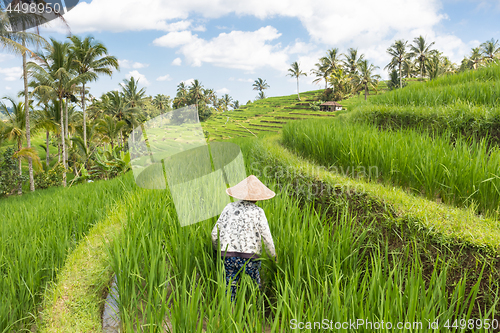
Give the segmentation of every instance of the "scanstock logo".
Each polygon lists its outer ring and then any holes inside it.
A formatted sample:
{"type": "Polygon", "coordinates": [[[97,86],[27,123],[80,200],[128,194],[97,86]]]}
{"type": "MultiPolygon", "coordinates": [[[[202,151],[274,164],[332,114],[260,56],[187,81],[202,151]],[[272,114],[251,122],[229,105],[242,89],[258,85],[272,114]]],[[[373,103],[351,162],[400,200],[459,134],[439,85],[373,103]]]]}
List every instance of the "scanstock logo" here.
{"type": "Polygon", "coordinates": [[[0,0],[0,4],[2,12],[2,16],[1,18],[3,27],[5,28],[9,27],[11,31],[15,32],[24,31],[57,19],[64,21],[63,15],[74,8],[79,2],[79,0],[4,0],[0,0]]]}

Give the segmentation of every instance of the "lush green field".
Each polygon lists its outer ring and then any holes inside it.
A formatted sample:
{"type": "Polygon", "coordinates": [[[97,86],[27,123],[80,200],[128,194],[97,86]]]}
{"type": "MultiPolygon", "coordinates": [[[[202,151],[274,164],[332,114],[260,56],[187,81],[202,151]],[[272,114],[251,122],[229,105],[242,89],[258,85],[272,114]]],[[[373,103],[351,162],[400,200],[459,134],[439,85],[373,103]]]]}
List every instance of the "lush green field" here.
{"type": "MultiPolygon", "coordinates": [[[[259,203],[266,213],[278,252],[279,263],[275,264],[264,255],[262,262],[263,289],[260,293],[248,278],[243,278],[236,304],[232,305],[226,293],[222,264],[217,259],[220,254],[211,249],[210,235],[215,219],[181,228],[167,191],[150,191],[129,205],[128,219],[122,236],[114,245],[111,251],[113,269],[117,273],[121,316],[127,331],[141,330],[151,332],[161,331],[170,321],[173,331],[206,332],[254,332],[258,331],[289,332],[296,321],[320,322],[325,318],[334,322],[343,322],[359,318],[373,322],[382,320],[393,323],[401,321],[421,322],[426,327],[438,317],[442,325],[457,318],[472,319],[472,313],[479,318],[494,318],[496,304],[479,312],[472,312],[480,282],[474,279],[467,289],[465,278],[458,279],[452,288],[448,283],[448,265],[441,262],[433,268],[423,266],[412,242],[389,251],[388,242],[372,228],[360,225],[358,220],[350,213],[346,202],[337,214],[316,209],[311,202],[305,203],[299,198],[290,197],[286,190],[278,191],[276,184],[268,183],[279,193],[274,199],[259,203]]],[[[264,168],[264,164],[257,165],[259,151],[241,141],[247,157],[246,162],[254,168],[264,168]]],[[[359,326],[357,332],[370,332],[374,330],[359,326]]],[[[269,182],[272,177],[261,177],[269,182]]],[[[311,331],[320,332],[320,327],[311,331]]],[[[494,296],[493,304],[499,300],[494,296]]]]}
{"type": "Polygon", "coordinates": [[[440,133],[451,131],[457,136],[461,135],[478,139],[487,138],[497,144],[500,143],[500,111],[498,107],[500,100],[500,65],[493,65],[488,67],[445,76],[423,83],[417,83],[371,98],[368,103],[360,104],[350,116],[352,120],[371,123],[381,127],[394,129],[405,128],[413,128],[440,133]]]}
{"type": "Polygon", "coordinates": [[[283,129],[283,140],[284,144],[303,156],[310,158],[327,167],[340,173],[355,177],[364,177],[409,189],[432,200],[438,200],[461,207],[475,207],[478,213],[498,217],[500,198],[500,150],[496,148],[489,150],[485,141],[468,141],[460,138],[452,141],[451,135],[434,137],[411,130],[404,130],[396,132],[382,132],[370,125],[353,124],[337,120],[328,122],[316,120],[290,124],[283,129]]]}
{"type": "Polygon", "coordinates": [[[36,319],[42,293],[49,282],[54,280],[59,270],[64,264],[68,255],[92,226],[100,222],[111,208],[134,186],[131,174],[110,181],[79,185],[68,189],[54,188],[0,200],[0,300],[0,332],[18,331],[22,327],[29,328],[36,319]]]}

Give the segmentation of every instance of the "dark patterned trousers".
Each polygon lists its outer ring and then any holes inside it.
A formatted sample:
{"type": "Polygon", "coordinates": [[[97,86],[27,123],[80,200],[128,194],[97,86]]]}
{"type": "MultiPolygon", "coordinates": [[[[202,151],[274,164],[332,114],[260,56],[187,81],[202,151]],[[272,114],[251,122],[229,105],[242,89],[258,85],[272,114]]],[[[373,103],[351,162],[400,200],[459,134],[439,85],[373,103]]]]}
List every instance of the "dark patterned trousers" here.
{"type": "Polygon", "coordinates": [[[261,281],[259,271],[261,264],[260,260],[240,258],[241,257],[227,257],[224,259],[224,263],[226,275],[226,287],[231,282],[231,300],[234,301],[236,297],[237,284],[240,278],[241,273],[243,270],[243,266],[246,274],[247,274],[256,282],[259,287],[261,286],[261,281]]]}

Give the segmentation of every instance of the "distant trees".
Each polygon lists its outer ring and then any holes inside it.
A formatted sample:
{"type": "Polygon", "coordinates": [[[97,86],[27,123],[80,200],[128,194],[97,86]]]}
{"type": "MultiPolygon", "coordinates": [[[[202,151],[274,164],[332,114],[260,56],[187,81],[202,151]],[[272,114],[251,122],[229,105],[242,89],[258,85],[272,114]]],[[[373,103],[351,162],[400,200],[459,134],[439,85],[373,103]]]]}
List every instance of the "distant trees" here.
{"type": "Polygon", "coordinates": [[[307,76],[307,74],[301,70],[297,61],[295,61],[289,66],[291,66],[288,70],[289,74],[288,75],[292,77],[296,78],[297,84],[297,93],[298,99],[300,102],[299,85],[299,80],[300,76],[307,76]]]}
{"type": "Polygon", "coordinates": [[[252,86],[253,86],[253,90],[258,90],[259,92],[258,99],[264,99],[265,97],[264,90],[270,88],[269,84],[264,80],[261,78],[257,78],[259,79],[255,80],[252,86]]]}
{"type": "Polygon", "coordinates": [[[401,40],[397,40],[387,49],[387,53],[392,57],[390,63],[384,68],[392,71],[397,68],[399,76],[399,85],[401,89],[403,86],[403,64],[409,60],[409,55],[406,50],[407,46],[407,41],[401,40]]]}
{"type": "Polygon", "coordinates": [[[430,48],[435,44],[435,42],[427,43],[423,36],[419,36],[414,39],[413,44],[410,45],[410,57],[414,58],[419,62],[420,76],[422,80],[425,72],[425,64],[431,55],[436,51],[430,48]]]}

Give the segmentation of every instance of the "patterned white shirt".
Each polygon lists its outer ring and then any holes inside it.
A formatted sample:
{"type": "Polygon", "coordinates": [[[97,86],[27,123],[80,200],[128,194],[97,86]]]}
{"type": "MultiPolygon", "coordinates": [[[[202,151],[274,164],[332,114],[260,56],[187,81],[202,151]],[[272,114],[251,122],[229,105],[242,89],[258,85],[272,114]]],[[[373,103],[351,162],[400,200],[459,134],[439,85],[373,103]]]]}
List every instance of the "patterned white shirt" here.
{"type": "Polygon", "coordinates": [[[217,232],[219,229],[220,247],[222,255],[227,251],[227,256],[238,256],[247,257],[252,254],[260,255],[261,251],[261,238],[264,242],[268,254],[272,257],[276,256],[274,244],[267,220],[263,209],[251,202],[247,201],[238,201],[230,203],[225,207],[213,229],[211,234],[213,247],[217,250],[217,232]]]}

